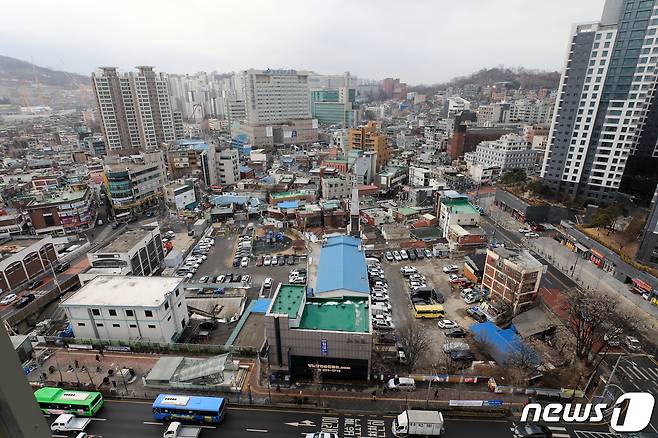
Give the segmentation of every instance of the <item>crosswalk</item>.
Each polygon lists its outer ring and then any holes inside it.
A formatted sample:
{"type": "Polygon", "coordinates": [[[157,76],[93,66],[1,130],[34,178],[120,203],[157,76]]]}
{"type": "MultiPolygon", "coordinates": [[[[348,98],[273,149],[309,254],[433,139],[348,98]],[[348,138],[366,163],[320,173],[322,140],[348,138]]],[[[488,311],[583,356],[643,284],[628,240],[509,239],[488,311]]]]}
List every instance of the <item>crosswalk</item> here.
{"type": "Polygon", "coordinates": [[[552,438],[571,438],[570,434],[568,433],[566,428],[557,426],[546,426],[551,430],[552,434],[552,438]]]}
{"type": "Polygon", "coordinates": [[[581,431],[574,431],[573,433],[575,434],[575,438],[610,438],[615,437],[615,434],[606,432],[581,431]]]}
{"type": "Polygon", "coordinates": [[[652,362],[646,362],[640,363],[628,361],[623,361],[619,363],[616,372],[616,376],[624,383],[627,390],[647,391],[652,393],[656,397],[658,397],[658,366],[652,362]]]}

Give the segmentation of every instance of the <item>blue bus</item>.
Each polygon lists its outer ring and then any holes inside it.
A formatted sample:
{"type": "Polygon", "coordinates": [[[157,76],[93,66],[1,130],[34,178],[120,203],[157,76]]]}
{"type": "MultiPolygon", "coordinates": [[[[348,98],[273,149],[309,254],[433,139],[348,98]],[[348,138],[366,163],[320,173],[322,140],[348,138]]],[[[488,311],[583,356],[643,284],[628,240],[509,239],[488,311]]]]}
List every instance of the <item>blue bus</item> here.
{"type": "Polygon", "coordinates": [[[201,423],[219,423],[224,417],[226,406],[225,398],[214,397],[178,395],[164,394],[159,394],[152,406],[154,419],[158,421],[187,421],[201,423]]]}

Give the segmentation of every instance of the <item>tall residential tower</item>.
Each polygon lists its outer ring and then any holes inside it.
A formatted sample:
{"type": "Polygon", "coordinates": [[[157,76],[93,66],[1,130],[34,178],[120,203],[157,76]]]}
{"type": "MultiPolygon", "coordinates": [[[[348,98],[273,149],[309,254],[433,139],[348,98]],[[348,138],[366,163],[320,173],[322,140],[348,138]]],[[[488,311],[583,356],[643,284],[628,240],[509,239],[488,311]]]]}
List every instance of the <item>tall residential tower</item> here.
{"type": "Polygon", "coordinates": [[[177,132],[171,107],[167,79],[162,73],[156,74],[151,66],[139,66],[136,72],[120,74],[115,67],[102,67],[98,72],[92,73],[92,81],[108,154],[130,154],[142,151],[148,152],[159,149],[166,142],[173,142],[183,132],[177,132]]]}
{"type": "Polygon", "coordinates": [[[657,1],[607,0],[600,22],[574,25],[571,33],[564,68],[559,87],[558,97],[541,173],[545,182],[558,193],[569,198],[583,198],[602,201],[613,199],[618,190],[652,193],[658,176],[656,171],[657,165],[658,114],[654,97],[656,82],[655,68],[658,62],[658,16],[657,1]]]}

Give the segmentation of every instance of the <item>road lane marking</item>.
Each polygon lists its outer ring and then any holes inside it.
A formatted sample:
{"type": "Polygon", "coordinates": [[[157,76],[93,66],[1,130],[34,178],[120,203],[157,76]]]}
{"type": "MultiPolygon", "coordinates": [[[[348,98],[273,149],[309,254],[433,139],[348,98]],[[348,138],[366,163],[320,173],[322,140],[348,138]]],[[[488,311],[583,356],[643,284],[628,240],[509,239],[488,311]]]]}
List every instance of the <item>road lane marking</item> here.
{"type": "Polygon", "coordinates": [[[96,421],[107,421],[107,419],[105,418],[99,418],[93,417],[95,418],[90,418],[91,420],[96,421]]]}
{"type": "Polygon", "coordinates": [[[53,438],[68,438],[68,436],[66,435],[52,435],[53,438]]]}
{"type": "Polygon", "coordinates": [[[250,432],[267,433],[268,431],[269,430],[257,429],[246,429],[246,431],[250,432]]]}
{"type": "Polygon", "coordinates": [[[165,423],[158,422],[144,421],[143,424],[148,425],[156,425],[160,426],[164,424],[165,423]]]}
{"type": "Polygon", "coordinates": [[[565,427],[553,426],[548,426],[549,429],[555,431],[566,431],[566,429],[565,427]]]}

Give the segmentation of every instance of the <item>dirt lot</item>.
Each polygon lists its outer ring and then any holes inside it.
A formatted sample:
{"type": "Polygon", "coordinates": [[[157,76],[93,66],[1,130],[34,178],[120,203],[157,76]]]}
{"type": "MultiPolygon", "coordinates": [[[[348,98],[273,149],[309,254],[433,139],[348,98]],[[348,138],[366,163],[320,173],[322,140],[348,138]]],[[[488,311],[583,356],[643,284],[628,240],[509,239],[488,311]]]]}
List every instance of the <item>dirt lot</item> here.
{"type": "MultiPolygon", "coordinates": [[[[466,305],[460,297],[458,288],[453,290],[448,281],[448,276],[441,271],[444,266],[451,265],[463,266],[463,260],[445,259],[438,259],[434,258],[414,261],[393,262],[381,261],[384,269],[386,278],[389,284],[389,295],[392,308],[393,323],[399,326],[410,320],[414,319],[412,312],[412,305],[409,297],[407,281],[400,272],[400,268],[407,265],[416,267],[420,273],[426,277],[428,286],[440,291],[445,297],[444,307],[446,311],[446,317],[458,323],[462,328],[466,329],[476,321],[466,316],[465,310],[466,305]]],[[[426,320],[418,320],[419,324],[429,332],[431,340],[430,350],[420,367],[428,371],[433,367],[441,368],[441,363],[445,362],[445,356],[442,350],[446,337],[442,330],[438,328],[436,318],[426,320]]]]}

